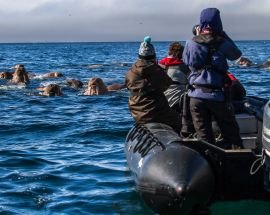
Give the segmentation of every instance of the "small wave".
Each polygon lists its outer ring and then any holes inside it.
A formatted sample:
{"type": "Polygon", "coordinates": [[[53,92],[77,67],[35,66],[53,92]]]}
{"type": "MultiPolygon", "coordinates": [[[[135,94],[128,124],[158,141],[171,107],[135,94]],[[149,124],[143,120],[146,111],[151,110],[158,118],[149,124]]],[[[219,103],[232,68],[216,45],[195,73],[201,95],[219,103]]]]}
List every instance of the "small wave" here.
{"type": "Polygon", "coordinates": [[[0,90],[13,90],[24,89],[27,87],[24,85],[0,85],[0,90]]]}
{"type": "Polygon", "coordinates": [[[8,206],[12,206],[19,207],[22,209],[27,209],[31,208],[39,210],[45,207],[51,200],[49,196],[50,195],[55,192],[55,189],[54,189],[47,187],[41,186],[43,187],[29,187],[24,190],[16,189],[16,191],[6,191],[1,193],[2,198],[11,198],[15,200],[16,200],[16,206],[12,204],[14,204],[15,203],[3,204],[7,207],[8,206]]]}
{"type": "Polygon", "coordinates": [[[0,178],[2,182],[7,182],[7,181],[15,183],[28,183],[39,182],[37,183],[46,182],[44,183],[49,184],[52,186],[63,185],[67,183],[69,183],[70,180],[68,178],[54,174],[44,173],[39,174],[37,173],[31,173],[33,174],[28,173],[28,175],[20,173],[11,173],[1,178],[0,178]]]}
{"type": "Polygon", "coordinates": [[[13,158],[15,157],[1,161],[0,166],[1,167],[7,167],[20,168],[18,167],[25,169],[40,168],[44,166],[49,165],[56,164],[56,163],[51,161],[40,158],[13,158]]]}
{"type": "Polygon", "coordinates": [[[93,136],[95,136],[95,138],[102,137],[102,139],[107,138],[105,139],[124,137],[126,136],[129,130],[128,131],[128,127],[127,129],[120,130],[104,129],[96,129],[88,131],[86,130],[80,130],[75,133],[70,135],[69,137],[74,137],[72,136],[79,138],[85,138],[93,136]]]}
{"type": "Polygon", "coordinates": [[[99,68],[103,66],[102,64],[94,64],[92,65],[88,65],[87,68],[92,69],[99,68]]]}
{"type": "Polygon", "coordinates": [[[43,76],[45,75],[37,75],[35,76],[34,76],[30,79],[47,79],[47,78],[43,76]]]}
{"type": "Polygon", "coordinates": [[[94,69],[102,67],[129,67],[133,64],[129,63],[119,63],[115,62],[117,63],[100,64],[94,64],[86,65],[85,67],[89,69],[94,69]]]}

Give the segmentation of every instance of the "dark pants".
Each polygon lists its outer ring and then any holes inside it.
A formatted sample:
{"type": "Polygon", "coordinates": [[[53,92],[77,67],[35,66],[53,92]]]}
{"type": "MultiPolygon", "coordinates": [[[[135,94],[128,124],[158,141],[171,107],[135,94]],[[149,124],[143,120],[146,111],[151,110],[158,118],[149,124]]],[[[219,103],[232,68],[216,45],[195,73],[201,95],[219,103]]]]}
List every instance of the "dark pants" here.
{"type": "Polygon", "coordinates": [[[235,145],[242,146],[242,142],[239,131],[239,127],[236,121],[233,109],[228,107],[228,105],[224,102],[220,102],[200,99],[194,98],[190,98],[190,109],[195,129],[197,134],[199,138],[211,143],[215,144],[215,139],[214,134],[212,128],[212,117],[213,115],[220,129],[225,142],[231,144],[235,145]]]}

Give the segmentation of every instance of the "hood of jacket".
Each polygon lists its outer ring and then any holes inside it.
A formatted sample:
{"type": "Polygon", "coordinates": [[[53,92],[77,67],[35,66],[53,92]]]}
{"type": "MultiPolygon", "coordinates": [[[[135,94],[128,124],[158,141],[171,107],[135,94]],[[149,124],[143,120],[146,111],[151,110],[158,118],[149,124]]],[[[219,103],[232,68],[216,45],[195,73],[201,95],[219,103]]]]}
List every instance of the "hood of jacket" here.
{"type": "Polygon", "coordinates": [[[222,22],[220,16],[220,11],[216,8],[206,8],[201,12],[200,19],[200,27],[201,31],[206,30],[204,29],[210,28],[213,34],[221,34],[223,31],[223,27],[222,22]]]}

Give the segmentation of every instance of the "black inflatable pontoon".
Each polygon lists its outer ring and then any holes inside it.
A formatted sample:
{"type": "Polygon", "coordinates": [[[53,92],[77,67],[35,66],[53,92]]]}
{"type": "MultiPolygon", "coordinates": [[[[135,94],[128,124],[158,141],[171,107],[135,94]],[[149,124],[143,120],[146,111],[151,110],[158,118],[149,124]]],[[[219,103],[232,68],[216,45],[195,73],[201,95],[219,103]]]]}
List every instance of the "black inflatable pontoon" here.
{"type": "Polygon", "coordinates": [[[179,136],[168,126],[160,123],[152,123],[141,125],[135,125],[127,135],[125,149],[128,165],[134,178],[137,189],[145,203],[155,212],[159,214],[177,215],[194,214],[210,214],[209,206],[216,201],[221,201],[247,199],[257,199],[270,200],[270,181],[270,103],[265,100],[254,97],[248,97],[242,102],[244,111],[236,116],[240,129],[241,136],[243,140],[244,149],[230,150],[226,150],[220,147],[195,139],[188,138],[184,139],[179,136]]]}

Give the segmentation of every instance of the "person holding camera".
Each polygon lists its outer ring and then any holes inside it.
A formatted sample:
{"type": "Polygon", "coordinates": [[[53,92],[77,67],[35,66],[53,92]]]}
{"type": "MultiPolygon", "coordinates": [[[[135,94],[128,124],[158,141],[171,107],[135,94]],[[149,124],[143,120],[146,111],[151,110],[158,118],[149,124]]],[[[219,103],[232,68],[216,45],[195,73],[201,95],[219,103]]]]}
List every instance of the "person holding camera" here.
{"type": "Polygon", "coordinates": [[[229,97],[229,87],[231,82],[227,75],[228,65],[226,60],[237,60],[242,54],[241,52],[235,44],[223,30],[222,22],[220,16],[220,11],[216,8],[209,8],[202,10],[200,16],[200,24],[194,28],[194,33],[196,34],[192,39],[187,41],[183,53],[183,62],[190,67],[191,72],[188,78],[189,82],[189,90],[188,95],[190,98],[190,109],[195,129],[199,139],[215,144],[215,138],[212,129],[212,118],[214,117],[221,131],[226,148],[237,147],[235,148],[242,147],[242,141],[239,132],[239,127],[236,121],[231,103],[229,97]]]}

